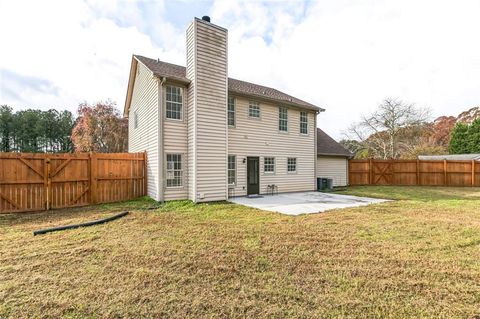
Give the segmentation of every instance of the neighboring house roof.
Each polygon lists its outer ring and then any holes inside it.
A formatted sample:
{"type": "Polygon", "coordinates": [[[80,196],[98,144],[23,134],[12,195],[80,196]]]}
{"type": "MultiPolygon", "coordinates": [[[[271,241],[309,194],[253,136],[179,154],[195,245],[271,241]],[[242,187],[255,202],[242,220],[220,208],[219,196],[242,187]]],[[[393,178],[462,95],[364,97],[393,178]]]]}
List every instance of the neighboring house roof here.
{"type": "Polygon", "coordinates": [[[480,154],[453,154],[451,155],[419,155],[418,158],[420,160],[475,160],[480,161],[480,154]]]}
{"type": "MultiPolygon", "coordinates": [[[[269,100],[321,112],[323,109],[314,105],[272,88],[235,79],[228,78],[228,91],[241,95],[257,97],[261,99],[269,100]]],[[[185,67],[137,55],[132,56],[144,65],[157,76],[162,77],[187,84],[191,81],[186,76],[186,69],[185,67]]],[[[125,110],[128,113],[129,102],[127,97],[127,104],[125,110]]]]}
{"type": "Polygon", "coordinates": [[[338,156],[351,157],[354,155],[350,152],[323,131],[317,127],[317,155],[334,156],[338,156]]]}

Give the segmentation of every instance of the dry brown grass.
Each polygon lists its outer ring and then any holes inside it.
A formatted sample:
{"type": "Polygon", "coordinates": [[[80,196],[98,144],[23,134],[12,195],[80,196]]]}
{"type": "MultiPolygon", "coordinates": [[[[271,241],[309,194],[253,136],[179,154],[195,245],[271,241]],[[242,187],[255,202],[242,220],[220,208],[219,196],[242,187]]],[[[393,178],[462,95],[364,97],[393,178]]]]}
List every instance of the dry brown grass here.
{"type": "Polygon", "coordinates": [[[30,214],[0,215],[0,317],[17,318],[51,317],[82,318],[151,317],[240,318],[284,317],[399,318],[475,318],[480,315],[480,188],[443,188],[359,187],[349,189],[347,193],[396,198],[400,200],[382,204],[297,217],[285,216],[226,203],[194,205],[188,202],[171,202],[154,211],[141,211],[152,203],[147,200],[105,206],[30,214]],[[93,219],[123,210],[125,206],[133,212],[126,217],[103,225],[32,237],[34,229],[93,219]]]}

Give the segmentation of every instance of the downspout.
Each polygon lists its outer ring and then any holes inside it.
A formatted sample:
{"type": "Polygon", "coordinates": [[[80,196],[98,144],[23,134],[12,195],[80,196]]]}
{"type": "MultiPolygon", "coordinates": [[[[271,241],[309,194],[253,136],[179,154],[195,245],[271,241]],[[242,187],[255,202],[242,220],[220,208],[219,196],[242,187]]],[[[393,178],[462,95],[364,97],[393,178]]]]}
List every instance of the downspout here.
{"type": "Polygon", "coordinates": [[[163,140],[164,132],[164,125],[163,106],[164,108],[163,101],[163,86],[165,82],[166,78],[161,76],[158,89],[158,125],[159,129],[158,134],[159,135],[158,140],[158,146],[159,152],[158,156],[159,162],[159,169],[158,167],[159,176],[158,191],[159,189],[158,197],[158,201],[164,202],[164,165],[164,138],[163,140]]]}
{"type": "Polygon", "coordinates": [[[318,162],[317,139],[317,117],[319,113],[319,111],[317,111],[315,112],[314,121],[314,128],[313,132],[314,136],[314,175],[313,182],[314,180],[313,190],[317,190],[317,182],[316,184],[317,178],[317,166],[318,162]]]}
{"type": "Polygon", "coordinates": [[[318,158],[317,139],[317,117],[320,113],[326,111],[323,109],[319,109],[321,110],[316,111],[315,115],[314,128],[314,188],[312,189],[317,190],[317,170],[318,158]]]}

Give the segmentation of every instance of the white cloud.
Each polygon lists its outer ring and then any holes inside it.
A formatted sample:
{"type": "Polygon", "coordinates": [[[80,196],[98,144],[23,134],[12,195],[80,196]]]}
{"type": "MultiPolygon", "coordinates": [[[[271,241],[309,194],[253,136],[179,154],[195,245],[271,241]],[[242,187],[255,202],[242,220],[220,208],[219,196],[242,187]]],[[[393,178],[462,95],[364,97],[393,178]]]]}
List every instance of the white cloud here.
{"type": "Polygon", "coordinates": [[[278,2],[258,9],[246,2],[234,4],[237,9],[233,13],[225,9],[230,5],[220,0],[213,6],[222,8],[213,12],[221,15],[216,17],[229,28],[229,76],[256,81],[276,87],[327,109],[319,118],[319,125],[336,138],[340,138],[343,130],[361,114],[373,110],[384,97],[393,96],[424,106],[432,107],[435,115],[456,114],[471,106],[480,104],[480,41],[477,41],[480,21],[476,16],[480,9],[480,1],[442,1],[434,0],[412,1],[320,1],[305,10],[292,10],[292,3],[278,2]],[[273,34],[272,43],[267,43],[244,27],[255,25],[258,20],[268,25],[266,29],[260,24],[260,32],[273,34]]]}
{"type": "MultiPolygon", "coordinates": [[[[446,1],[440,0],[371,0],[363,1],[329,0],[307,3],[292,1],[261,2],[216,0],[209,10],[212,21],[229,29],[229,76],[275,87],[327,109],[319,118],[319,125],[336,138],[341,137],[341,131],[362,114],[373,110],[384,97],[391,96],[434,108],[434,115],[455,114],[480,103],[480,41],[478,41],[480,2],[473,0],[446,1]]],[[[20,106],[69,108],[73,111],[80,101],[112,98],[123,108],[131,54],[136,53],[185,65],[185,28],[165,18],[171,16],[164,1],[74,1],[1,1],[0,20],[1,35],[0,68],[9,71],[2,73],[0,102],[20,106]],[[14,73],[16,79],[37,79],[46,85],[23,87],[9,75],[14,73]],[[6,85],[22,96],[22,101],[7,92],[6,85]]]]}
{"type": "MultiPolygon", "coordinates": [[[[44,109],[52,107],[69,109],[75,111],[79,103],[85,100],[92,102],[112,98],[122,110],[126,91],[131,57],[133,53],[156,57],[173,55],[180,56],[177,46],[171,46],[166,50],[155,46],[150,36],[139,31],[138,27],[129,25],[119,26],[112,17],[116,11],[120,15],[116,18],[140,20],[139,12],[135,10],[135,3],[108,1],[101,11],[82,1],[14,1],[7,3],[3,3],[0,18],[0,30],[10,30],[1,32],[2,49],[0,53],[0,68],[12,72],[50,82],[57,92],[35,91],[26,82],[23,88],[16,85],[15,89],[19,96],[24,96],[21,100],[13,98],[11,94],[7,94],[11,82],[4,71],[2,75],[0,102],[20,108],[29,107],[38,107],[44,109]]],[[[163,22],[158,21],[159,29],[163,22]]],[[[167,29],[169,24],[164,23],[167,29]]]]}

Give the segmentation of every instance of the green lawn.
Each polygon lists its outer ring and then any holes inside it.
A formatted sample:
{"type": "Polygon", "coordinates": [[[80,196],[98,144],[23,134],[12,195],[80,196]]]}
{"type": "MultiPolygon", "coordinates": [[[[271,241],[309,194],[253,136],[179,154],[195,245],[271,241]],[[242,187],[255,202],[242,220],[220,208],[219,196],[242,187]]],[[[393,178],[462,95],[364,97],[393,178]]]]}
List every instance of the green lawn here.
{"type": "Polygon", "coordinates": [[[0,215],[0,318],[64,317],[69,318],[173,317],[216,318],[308,318],[480,318],[480,188],[376,187],[352,187],[343,193],[394,199],[398,201],[363,207],[330,211],[325,213],[295,217],[266,212],[227,203],[218,203],[194,205],[186,201],[168,203],[155,210],[141,210],[155,204],[146,199],[126,203],[48,212],[0,215]],[[103,217],[126,209],[132,212],[127,217],[102,225],[32,237],[32,230],[103,217]]]}

